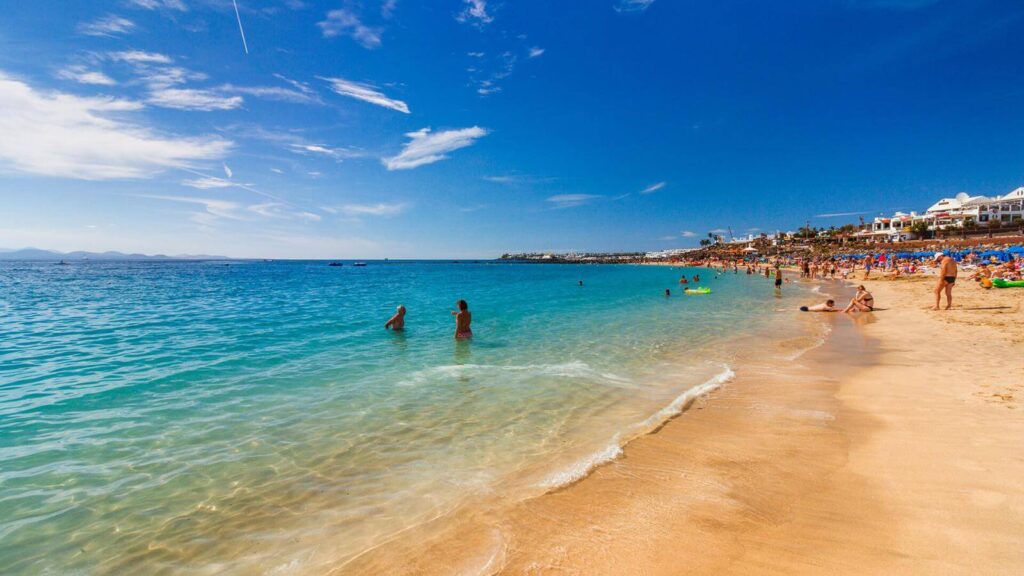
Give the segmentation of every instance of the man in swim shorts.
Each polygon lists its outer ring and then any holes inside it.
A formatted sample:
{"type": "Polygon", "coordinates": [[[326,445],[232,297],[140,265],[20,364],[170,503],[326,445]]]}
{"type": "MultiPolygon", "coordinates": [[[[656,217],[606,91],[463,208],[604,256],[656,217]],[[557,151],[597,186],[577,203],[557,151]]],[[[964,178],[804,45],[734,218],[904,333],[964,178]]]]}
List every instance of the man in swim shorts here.
{"type": "Polygon", "coordinates": [[[835,312],[839,310],[834,307],[835,302],[831,298],[824,303],[812,306],[802,306],[799,310],[806,312],[835,312]]]}
{"type": "Polygon", "coordinates": [[[776,264],[774,271],[775,277],[775,289],[781,289],[783,282],[783,278],[781,268],[776,264]]]}
{"type": "Polygon", "coordinates": [[[955,260],[951,257],[941,252],[936,252],[934,259],[938,264],[939,268],[939,280],[934,291],[936,300],[933,310],[939,310],[942,293],[945,292],[947,304],[945,308],[948,311],[952,305],[952,290],[957,278],[958,269],[955,260]]]}

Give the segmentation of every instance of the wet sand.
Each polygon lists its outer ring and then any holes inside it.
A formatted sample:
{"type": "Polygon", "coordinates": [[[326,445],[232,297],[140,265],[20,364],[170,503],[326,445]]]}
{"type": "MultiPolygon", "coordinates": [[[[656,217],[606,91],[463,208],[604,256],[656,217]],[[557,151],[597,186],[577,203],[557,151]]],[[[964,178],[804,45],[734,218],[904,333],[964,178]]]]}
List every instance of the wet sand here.
{"type": "Polygon", "coordinates": [[[652,434],[632,441],[623,456],[575,484],[516,505],[499,517],[470,517],[442,535],[423,526],[406,544],[341,568],[338,573],[487,574],[1019,574],[1024,570],[1024,426],[1024,316],[1020,307],[1024,290],[983,291],[972,283],[957,287],[958,305],[952,312],[930,312],[931,280],[868,282],[881,311],[854,319],[837,313],[826,318],[834,327],[826,344],[790,362],[753,358],[737,368],[734,380],[652,434]]]}

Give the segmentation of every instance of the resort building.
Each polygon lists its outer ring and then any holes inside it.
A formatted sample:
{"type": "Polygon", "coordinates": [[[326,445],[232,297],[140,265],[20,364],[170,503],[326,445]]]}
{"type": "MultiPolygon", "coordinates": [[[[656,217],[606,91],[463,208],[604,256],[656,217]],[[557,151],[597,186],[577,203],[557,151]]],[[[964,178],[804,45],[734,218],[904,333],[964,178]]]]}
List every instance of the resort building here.
{"type": "Polygon", "coordinates": [[[913,239],[915,235],[912,230],[917,222],[924,222],[930,231],[957,229],[968,227],[987,228],[992,227],[1018,225],[1024,220],[1024,186],[1005,195],[992,197],[980,196],[970,196],[965,193],[961,193],[952,198],[942,198],[926,210],[923,214],[898,212],[889,217],[875,217],[869,228],[858,233],[859,236],[867,236],[878,240],[899,241],[913,239]]]}

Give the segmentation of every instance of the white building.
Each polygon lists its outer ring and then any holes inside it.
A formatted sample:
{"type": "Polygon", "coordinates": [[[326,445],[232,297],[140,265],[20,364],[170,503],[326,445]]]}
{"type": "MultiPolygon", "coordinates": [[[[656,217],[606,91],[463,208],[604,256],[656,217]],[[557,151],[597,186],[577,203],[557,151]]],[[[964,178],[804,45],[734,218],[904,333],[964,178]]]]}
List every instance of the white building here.
{"type": "Polygon", "coordinates": [[[869,230],[860,231],[859,235],[891,241],[900,241],[912,238],[911,227],[918,222],[925,222],[931,231],[963,228],[965,221],[970,219],[980,228],[988,227],[992,221],[998,221],[1004,225],[1019,224],[1024,218],[1024,186],[1005,195],[996,197],[970,196],[965,193],[961,193],[952,198],[942,198],[926,210],[924,214],[898,212],[891,217],[875,217],[869,230]]]}

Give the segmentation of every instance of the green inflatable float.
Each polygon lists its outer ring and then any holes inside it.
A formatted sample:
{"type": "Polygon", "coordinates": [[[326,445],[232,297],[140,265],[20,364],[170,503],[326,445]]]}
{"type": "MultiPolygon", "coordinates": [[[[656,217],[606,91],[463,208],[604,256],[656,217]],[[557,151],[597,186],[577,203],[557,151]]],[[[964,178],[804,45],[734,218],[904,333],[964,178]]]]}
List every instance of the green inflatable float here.
{"type": "Polygon", "coordinates": [[[997,288],[1011,288],[1015,287],[1024,288],[1024,280],[1016,281],[1009,281],[999,278],[995,278],[991,280],[993,286],[997,288]]]}
{"type": "Polygon", "coordinates": [[[710,288],[703,287],[693,289],[689,288],[683,290],[685,294],[709,294],[712,292],[710,288]]]}

